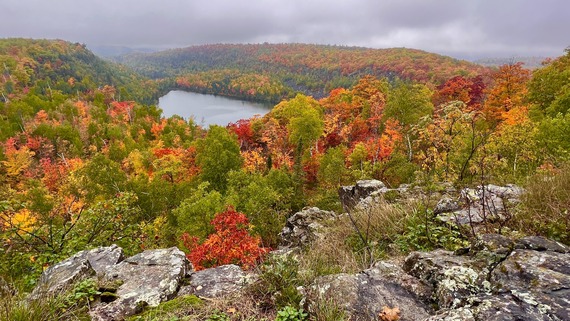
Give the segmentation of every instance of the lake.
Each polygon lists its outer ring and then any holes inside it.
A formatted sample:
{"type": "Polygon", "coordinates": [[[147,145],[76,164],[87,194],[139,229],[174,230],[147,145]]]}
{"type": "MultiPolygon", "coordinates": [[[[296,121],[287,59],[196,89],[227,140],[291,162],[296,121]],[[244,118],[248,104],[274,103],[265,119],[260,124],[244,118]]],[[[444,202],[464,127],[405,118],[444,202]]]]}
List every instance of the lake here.
{"type": "Polygon", "coordinates": [[[245,119],[250,118],[255,115],[263,115],[267,113],[271,110],[272,106],[265,104],[252,102],[205,94],[174,90],[159,99],[159,106],[163,111],[163,117],[170,117],[177,114],[187,120],[193,118],[196,123],[205,126],[214,124],[224,126],[231,122],[235,122],[240,119],[245,119]]]}

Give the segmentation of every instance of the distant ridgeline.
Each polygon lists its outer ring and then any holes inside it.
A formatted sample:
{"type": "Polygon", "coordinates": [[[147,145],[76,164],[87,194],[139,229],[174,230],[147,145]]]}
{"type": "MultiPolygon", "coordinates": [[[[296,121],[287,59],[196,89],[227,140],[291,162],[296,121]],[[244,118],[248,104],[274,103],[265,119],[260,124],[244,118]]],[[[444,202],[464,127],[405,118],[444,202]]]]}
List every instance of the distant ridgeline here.
{"type": "Polygon", "coordinates": [[[4,39],[0,39],[0,67],[3,73],[0,79],[1,99],[4,101],[31,93],[37,95],[76,95],[82,97],[93,94],[95,90],[107,86],[113,86],[116,91],[116,100],[132,100],[144,103],[152,103],[157,97],[154,82],[149,81],[124,67],[114,63],[106,61],[96,56],[83,45],[78,43],[72,43],[60,40],[4,39]]]}
{"type": "Polygon", "coordinates": [[[385,49],[299,44],[250,44],[244,45],[219,44],[196,46],[147,54],[139,53],[117,56],[115,60],[128,66],[145,76],[155,79],[160,79],[163,90],[176,88],[211,94],[217,94],[244,99],[274,102],[293,97],[298,92],[318,98],[326,97],[333,88],[349,88],[365,75],[370,75],[381,78],[409,80],[429,84],[438,85],[455,76],[471,77],[488,74],[490,69],[479,65],[419,50],[401,48],[385,49]]]}

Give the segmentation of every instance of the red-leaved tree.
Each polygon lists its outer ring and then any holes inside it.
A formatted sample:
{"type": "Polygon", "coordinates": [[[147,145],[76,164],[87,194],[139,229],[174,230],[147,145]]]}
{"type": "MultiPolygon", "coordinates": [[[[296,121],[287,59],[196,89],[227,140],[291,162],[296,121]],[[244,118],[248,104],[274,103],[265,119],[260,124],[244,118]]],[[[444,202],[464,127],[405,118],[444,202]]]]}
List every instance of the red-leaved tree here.
{"type": "Polygon", "coordinates": [[[261,239],[250,235],[249,230],[250,224],[244,213],[236,212],[233,208],[229,208],[224,212],[218,213],[211,222],[216,232],[212,234],[200,245],[198,238],[185,233],[181,236],[183,243],[191,252],[186,256],[192,263],[196,270],[228,264],[236,264],[245,269],[251,268],[262,259],[265,254],[269,252],[269,248],[260,247],[261,239]]]}

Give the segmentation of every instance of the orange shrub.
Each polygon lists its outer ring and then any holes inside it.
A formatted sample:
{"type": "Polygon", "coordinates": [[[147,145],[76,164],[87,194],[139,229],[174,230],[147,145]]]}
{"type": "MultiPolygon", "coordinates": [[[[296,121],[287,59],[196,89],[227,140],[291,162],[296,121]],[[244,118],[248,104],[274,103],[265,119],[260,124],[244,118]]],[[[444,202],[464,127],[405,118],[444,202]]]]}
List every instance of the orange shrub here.
{"type": "Polygon", "coordinates": [[[234,212],[233,208],[228,208],[227,211],[217,214],[211,222],[216,232],[212,234],[200,245],[197,237],[192,237],[188,233],[184,233],[181,237],[184,244],[191,252],[186,256],[192,263],[196,270],[230,264],[236,264],[246,269],[253,267],[265,254],[269,252],[269,248],[265,248],[260,246],[261,241],[259,237],[254,237],[249,234],[250,223],[244,213],[234,212]]]}

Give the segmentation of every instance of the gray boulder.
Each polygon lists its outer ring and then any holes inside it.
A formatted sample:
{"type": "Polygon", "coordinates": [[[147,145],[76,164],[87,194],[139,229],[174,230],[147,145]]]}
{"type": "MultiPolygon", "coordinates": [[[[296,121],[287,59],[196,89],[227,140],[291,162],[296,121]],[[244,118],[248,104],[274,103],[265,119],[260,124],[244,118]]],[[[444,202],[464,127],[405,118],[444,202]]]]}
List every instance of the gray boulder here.
{"type": "Polygon", "coordinates": [[[123,250],[116,245],[106,247],[102,247],[79,252],[73,256],[61,262],[50,267],[43,272],[36,287],[30,295],[29,299],[38,299],[48,293],[50,294],[59,293],[66,290],[72,285],[77,282],[91,276],[100,275],[104,274],[105,270],[118,263],[123,259],[123,250]]]}
{"type": "Polygon", "coordinates": [[[489,282],[486,279],[488,272],[487,266],[468,256],[456,256],[453,252],[440,250],[426,253],[420,252],[415,252],[409,255],[406,259],[403,268],[406,272],[432,286],[434,290],[432,297],[439,308],[448,308],[461,306],[467,297],[480,292],[488,292],[491,290],[489,282]]]}
{"type": "Polygon", "coordinates": [[[309,311],[315,309],[319,302],[324,299],[332,300],[346,311],[348,320],[378,320],[378,315],[385,307],[392,308],[397,308],[401,311],[400,320],[422,320],[429,317],[430,307],[425,302],[425,297],[431,293],[431,288],[420,281],[404,273],[397,265],[387,262],[381,262],[374,267],[357,274],[341,274],[318,277],[309,290],[308,301],[309,311]]]}
{"type": "Polygon", "coordinates": [[[433,287],[432,299],[439,308],[438,312],[428,320],[570,320],[570,256],[564,245],[538,237],[524,238],[515,242],[501,235],[490,234],[479,237],[464,255],[456,255],[452,252],[439,250],[426,253],[414,252],[407,257],[404,264],[404,270],[433,287]],[[524,245],[525,249],[515,249],[524,245]]]}
{"type": "Polygon", "coordinates": [[[323,231],[325,221],[336,218],[336,214],[333,212],[321,210],[315,207],[310,208],[306,208],[301,211],[296,213],[288,219],[285,226],[280,233],[281,242],[281,246],[286,247],[302,247],[317,239],[323,231]]]}
{"type": "Polygon", "coordinates": [[[562,320],[570,320],[570,254],[548,251],[521,250],[516,249],[509,256],[494,269],[491,275],[491,281],[497,292],[508,293],[517,297],[523,302],[541,309],[547,314],[562,320]]]}
{"type": "Polygon", "coordinates": [[[461,207],[458,202],[458,201],[448,196],[445,196],[440,199],[435,207],[433,212],[437,215],[437,214],[446,213],[457,211],[461,209],[461,207]]]}
{"type": "Polygon", "coordinates": [[[570,253],[570,247],[555,241],[547,239],[543,237],[539,236],[528,236],[520,239],[516,241],[515,248],[518,249],[526,249],[538,251],[548,251],[560,253],[570,253]]]}
{"type": "Polygon", "coordinates": [[[542,307],[534,304],[529,304],[516,295],[507,294],[495,295],[486,294],[472,297],[467,305],[454,309],[445,309],[441,310],[435,315],[424,320],[427,321],[508,321],[557,320],[561,321],[567,319],[558,319],[546,314],[542,307]]]}
{"type": "Polygon", "coordinates": [[[515,185],[498,186],[494,185],[483,185],[474,189],[468,188],[461,190],[460,197],[456,200],[452,199],[447,196],[439,201],[434,210],[440,220],[447,222],[453,222],[460,225],[473,224],[479,224],[485,222],[490,222],[508,219],[511,214],[510,210],[512,206],[520,201],[523,189],[515,185]]]}
{"type": "Polygon", "coordinates": [[[381,190],[386,189],[386,185],[382,182],[378,180],[358,180],[354,186],[344,186],[340,187],[338,192],[342,204],[345,211],[349,211],[353,209],[360,201],[381,190]]]}
{"type": "Polygon", "coordinates": [[[191,266],[183,252],[174,247],[168,249],[148,250],[126,259],[120,263],[109,268],[106,272],[102,282],[112,283],[117,282],[121,283],[116,292],[116,300],[109,303],[102,303],[96,306],[90,313],[92,320],[100,321],[117,320],[122,320],[126,317],[138,313],[145,306],[155,307],[164,301],[171,299],[176,295],[181,282],[190,270],[191,266]]]}
{"type": "Polygon", "coordinates": [[[193,272],[190,277],[189,285],[181,286],[178,296],[188,295],[193,294],[200,297],[209,298],[218,298],[238,291],[252,282],[252,277],[247,274],[237,265],[226,265],[218,267],[207,269],[201,271],[193,272]]]}
{"type": "Polygon", "coordinates": [[[91,266],[95,271],[98,276],[103,276],[108,269],[124,260],[124,254],[123,249],[119,247],[115,244],[108,247],[102,247],[96,248],[92,250],[87,251],[85,254],[91,266]]]}
{"type": "Polygon", "coordinates": [[[551,320],[555,321],[570,320],[570,252],[567,246],[541,237],[527,237],[514,241],[499,234],[484,234],[472,242],[470,247],[456,252],[437,250],[429,252],[413,252],[405,259],[401,269],[397,263],[379,262],[372,268],[355,275],[347,274],[330,275],[318,278],[308,293],[309,308],[315,308],[319,298],[331,298],[344,309],[352,320],[378,320],[378,314],[384,307],[400,309],[400,320],[453,321],[457,320],[490,321],[517,320],[534,321],[551,320]]]}

